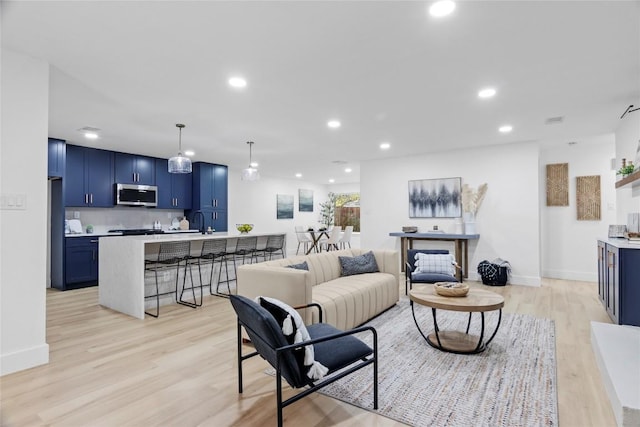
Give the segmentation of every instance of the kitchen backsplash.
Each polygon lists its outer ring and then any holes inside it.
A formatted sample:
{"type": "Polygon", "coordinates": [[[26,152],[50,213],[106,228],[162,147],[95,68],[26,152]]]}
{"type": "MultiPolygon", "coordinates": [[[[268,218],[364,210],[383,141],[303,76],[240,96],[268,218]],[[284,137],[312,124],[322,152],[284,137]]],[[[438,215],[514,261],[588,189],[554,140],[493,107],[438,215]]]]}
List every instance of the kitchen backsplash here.
{"type": "Polygon", "coordinates": [[[85,231],[88,225],[92,225],[96,233],[105,232],[112,229],[126,229],[153,228],[154,222],[159,220],[163,230],[169,229],[173,218],[181,218],[185,215],[183,210],[152,209],[148,208],[130,207],[116,207],[103,209],[95,208],[67,208],[65,211],[65,219],[74,219],[74,213],[79,213],[79,218],[85,231]]]}

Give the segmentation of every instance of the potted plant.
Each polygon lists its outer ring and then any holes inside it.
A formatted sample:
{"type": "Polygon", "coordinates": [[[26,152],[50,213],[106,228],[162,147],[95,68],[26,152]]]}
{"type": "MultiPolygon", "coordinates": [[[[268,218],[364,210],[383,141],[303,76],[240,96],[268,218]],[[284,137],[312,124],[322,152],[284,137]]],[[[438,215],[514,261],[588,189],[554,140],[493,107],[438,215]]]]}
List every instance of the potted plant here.
{"type": "Polygon", "coordinates": [[[328,194],[328,200],[320,204],[320,218],[319,222],[328,230],[334,223],[335,209],[336,195],[330,191],[328,194]]]}
{"type": "Polygon", "coordinates": [[[634,172],[635,167],[630,161],[629,163],[620,168],[617,172],[617,174],[622,175],[623,178],[629,175],[634,172]]]}
{"type": "Polygon", "coordinates": [[[477,190],[471,188],[468,184],[464,184],[462,188],[461,200],[462,204],[465,227],[465,234],[476,234],[475,225],[475,216],[484,198],[488,187],[487,182],[479,186],[477,190]]]}

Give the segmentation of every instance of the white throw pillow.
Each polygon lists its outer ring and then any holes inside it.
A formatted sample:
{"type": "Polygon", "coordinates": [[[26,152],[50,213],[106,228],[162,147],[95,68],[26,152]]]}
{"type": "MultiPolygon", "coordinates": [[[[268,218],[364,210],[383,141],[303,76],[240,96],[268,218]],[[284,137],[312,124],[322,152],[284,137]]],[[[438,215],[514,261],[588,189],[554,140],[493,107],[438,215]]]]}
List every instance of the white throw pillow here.
{"type": "Polygon", "coordinates": [[[415,267],[414,273],[434,273],[447,274],[455,277],[455,267],[456,263],[452,254],[434,254],[416,253],[415,258],[415,267]]]}
{"type": "MultiPolygon", "coordinates": [[[[293,343],[299,343],[310,340],[311,338],[299,313],[289,305],[277,299],[263,296],[258,296],[254,300],[269,311],[268,308],[263,306],[261,299],[278,307],[288,313],[281,326],[285,337],[295,333],[293,343]]],[[[328,373],[328,369],[318,361],[315,361],[314,348],[313,344],[302,347],[304,350],[304,365],[306,369],[306,373],[309,378],[313,380],[318,380],[322,378],[328,373]]]]}

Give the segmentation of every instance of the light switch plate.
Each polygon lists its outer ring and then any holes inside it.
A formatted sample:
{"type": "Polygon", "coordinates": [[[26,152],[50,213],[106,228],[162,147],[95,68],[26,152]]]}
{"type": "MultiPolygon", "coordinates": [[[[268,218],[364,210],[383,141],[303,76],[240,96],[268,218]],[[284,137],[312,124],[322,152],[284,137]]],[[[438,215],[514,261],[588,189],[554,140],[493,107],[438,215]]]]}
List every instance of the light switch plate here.
{"type": "Polygon", "coordinates": [[[5,193],[5,194],[0,195],[0,209],[5,210],[26,210],[27,202],[26,194],[9,194],[5,193]]]}

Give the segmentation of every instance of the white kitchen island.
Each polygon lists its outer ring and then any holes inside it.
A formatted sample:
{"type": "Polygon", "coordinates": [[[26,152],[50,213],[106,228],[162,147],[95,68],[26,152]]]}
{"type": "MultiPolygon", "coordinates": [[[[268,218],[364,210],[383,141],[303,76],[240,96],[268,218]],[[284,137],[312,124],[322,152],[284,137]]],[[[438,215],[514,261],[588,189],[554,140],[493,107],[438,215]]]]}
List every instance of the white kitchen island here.
{"type": "MultiPolygon", "coordinates": [[[[252,233],[248,234],[218,232],[211,234],[164,234],[133,236],[115,236],[99,238],[99,304],[103,306],[143,320],[145,316],[145,258],[151,258],[157,255],[161,242],[191,241],[191,254],[199,257],[203,241],[214,239],[224,239],[228,241],[227,246],[233,246],[233,242],[240,237],[251,236],[258,236],[258,249],[263,245],[269,235],[281,235],[287,233],[252,233]]],[[[193,276],[194,286],[199,286],[199,277],[196,267],[193,276]]],[[[175,282],[175,273],[167,271],[171,277],[167,282],[175,282]]],[[[153,275],[148,275],[146,280],[149,285],[154,279],[153,275]]]]}

